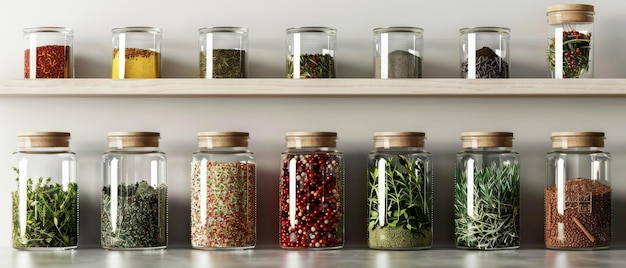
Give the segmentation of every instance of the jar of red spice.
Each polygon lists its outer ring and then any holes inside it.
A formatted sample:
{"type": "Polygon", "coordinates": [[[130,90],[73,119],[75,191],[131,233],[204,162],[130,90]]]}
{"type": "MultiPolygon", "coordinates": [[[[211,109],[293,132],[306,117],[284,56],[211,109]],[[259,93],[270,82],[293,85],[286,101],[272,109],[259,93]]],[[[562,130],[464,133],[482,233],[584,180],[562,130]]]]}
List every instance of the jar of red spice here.
{"type": "Polygon", "coordinates": [[[245,132],[199,132],[198,137],[198,150],[193,153],[191,169],[191,243],[193,248],[202,249],[246,249],[255,247],[256,239],[256,167],[253,153],[248,150],[249,133],[245,132]]]}
{"type": "Polygon", "coordinates": [[[545,201],[545,243],[547,248],[556,249],[608,249],[611,241],[611,200],[610,167],[611,157],[609,153],[604,151],[605,134],[601,132],[554,132],[552,136],[552,145],[553,151],[548,153],[546,159],[546,187],[544,191],[545,201]]]}
{"type": "Polygon", "coordinates": [[[336,149],[337,133],[333,132],[288,132],[286,136],[287,150],[282,153],[282,166],[279,184],[279,239],[281,248],[302,249],[333,249],[342,248],[344,243],[344,183],[345,179],[343,155],[336,149]]]}
{"type": "Polygon", "coordinates": [[[24,78],[30,79],[41,78],[74,78],[73,38],[73,29],[62,27],[38,27],[36,28],[29,28],[23,29],[23,34],[26,48],[24,52],[24,78]]]}
{"type": "Polygon", "coordinates": [[[336,78],[335,59],[336,35],[337,29],[326,27],[300,27],[298,28],[289,28],[286,30],[287,34],[287,78],[297,79],[304,78],[336,78]]]}
{"type": "Polygon", "coordinates": [[[560,79],[565,78],[593,78],[593,38],[592,33],[594,30],[594,6],[583,4],[560,4],[547,7],[548,34],[548,48],[547,52],[549,69],[552,78],[560,79]]]}

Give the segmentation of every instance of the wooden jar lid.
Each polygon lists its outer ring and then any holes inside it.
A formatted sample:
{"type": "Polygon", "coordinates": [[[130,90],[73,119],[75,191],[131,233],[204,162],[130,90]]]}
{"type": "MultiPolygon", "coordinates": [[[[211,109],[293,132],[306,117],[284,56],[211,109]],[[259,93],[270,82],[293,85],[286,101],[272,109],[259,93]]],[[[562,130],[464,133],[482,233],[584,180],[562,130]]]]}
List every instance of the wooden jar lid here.
{"type": "Polygon", "coordinates": [[[375,132],[374,135],[375,148],[382,148],[389,149],[387,148],[410,147],[424,147],[425,136],[425,132],[375,132]]]}
{"type": "Polygon", "coordinates": [[[603,132],[553,132],[551,136],[552,144],[552,148],[561,149],[581,147],[604,147],[605,136],[603,132]]]}
{"type": "Polygon", "coordinates": [[[513,132],[463,132],[461,136],[462,144],[463,148],[493,147],[512,147],[513,143],[513,132]]]}
{"type": "Polygon", "coordinates": [[[110,148],[118,148],[141,147],[159,147],[160,133],[158,132],[109,132],[108,135],[108,144],[110,148]]]}
{"type": "Polygon", "coordinates": [[[594,6],[585,4],[559,4],[550,6],[547,8],[548,24],[574,23],[590,23],[594,21],[594,6]]]}
{"type": "Polygon", "coordinates": [[[249,136],[249,132],[198,132],[198,146],[202,148],[208,148],[231,147],[248,147],[249,136]]]}
{"type": "Polygon", "coordinates": [[[287,148],[295,148],[297,149],[305,147],[336,147],[337,136],[337,132],[287,132],[286,134],[287,148]]]}
{"type": "Polygon", "coordinates": [[[19,148],[49,147],[69,147],[70,133],[68,132],[23,132],[18,134],[18,143],[19,148]]]}

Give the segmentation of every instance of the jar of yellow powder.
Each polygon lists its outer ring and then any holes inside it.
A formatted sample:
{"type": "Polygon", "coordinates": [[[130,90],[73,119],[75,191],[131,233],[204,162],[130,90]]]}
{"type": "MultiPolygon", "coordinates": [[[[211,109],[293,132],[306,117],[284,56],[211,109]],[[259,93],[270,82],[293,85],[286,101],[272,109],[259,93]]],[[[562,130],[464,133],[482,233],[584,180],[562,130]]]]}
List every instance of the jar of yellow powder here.
{"type": "Polygon", "coordinates": [[[113,47],[112,76],[113,79],[135,78],[161,78],[161,58],[162,36],[162,29],[151,27],[126,27],[124,28],[114,28],[112,31],[113,35],[112,42],[113,47]]]}

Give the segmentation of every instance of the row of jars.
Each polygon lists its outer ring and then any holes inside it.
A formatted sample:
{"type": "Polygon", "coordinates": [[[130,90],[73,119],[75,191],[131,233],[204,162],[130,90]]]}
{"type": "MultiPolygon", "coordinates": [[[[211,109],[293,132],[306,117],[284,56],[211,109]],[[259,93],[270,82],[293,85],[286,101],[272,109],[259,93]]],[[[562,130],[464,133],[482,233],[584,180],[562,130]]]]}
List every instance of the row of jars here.
{"type": "MultiPolygon", "coordinates": [[[[592,41],[594,6],[573,4],[548,6],[548,44],[546,56],[552,78],[593,78],[592,41]]],[[[476,27],[460,29],[460,77],[470,79],[493,78],[510,78],[509,46],[510,29],[503,27],[476,27]]],[[[248,78],[248,29],[240,27],[215,27],[199,29],[199,78],[248,78]]],[[[335,54],[337,29],[324,27],[287,28],[287,77],[295,79],[304,78],[336,78],[335,54]]],[[[113,28],[113,45],[112,78],[161,78],[161,63],[162,29],[150,27],[113,28]]],[[[375,67],[375,77],[384,79],[393,78],[422,78],[423,29],[416,27],[388,27],[374,29],[375,67]]],[[[24,29],[26,47],[24,59],[24,78],[70,78],[74,76],[72,51],[73,33],[71,29],[46,27],[24,29]]]]}
{"type": "MultiPolygon", "coordinates": [[[[166,155],[159,148],[160,134],[155,132],[114,132],[108,134],[108,149],[102,157],[101,226],[101,246],[107,249],[158,249],[167,247],[167,204],[166,155]]],[[[551,134],[553,151],[546,156],[545,221],[545,246],[554,249],[608,249],[611,239],[611,217],[610,154],[604,151],[604,132],[556,132],[551,134]]],[[[376,132],[374,136],[374,150],[369,154],[367,168],[368,246],[375,249],[425,249],[432,247],[433,217],[433,165],[430,153],[425,150],[425,134],[421,132],[376,132]]],[[[286,137],[287,149],[283,152],[279,182],[279,243],[282,248],[330,249],[343,247],[345,239],[345,182],[344,157],[337,149],[337,132],[287,132],[286,137]]],[[[245,132],[199,132],[198,149],[193,153],[191,163],[191,246],[200,249],[243,249],[256,247],[256,202],[257,175],[254,155],[248,148],[249,134],[245,132]]],[[[520,246],[520,167],[519,154],[513,150],[513,132],[464,132],[461,136],[463,150],[456,154],[455,193],[454,198],[456,247],[472,249],[514,249],[520,246]]],[[[18,134],[19,150],[13,154],[13,168],[16,173],[17,189],[12,193],[13,209],[13,247],[20,249],[69,249],[78,246],[78,195],[76,155],[69,149],[70,132],[32,132],[18,134]]]]}

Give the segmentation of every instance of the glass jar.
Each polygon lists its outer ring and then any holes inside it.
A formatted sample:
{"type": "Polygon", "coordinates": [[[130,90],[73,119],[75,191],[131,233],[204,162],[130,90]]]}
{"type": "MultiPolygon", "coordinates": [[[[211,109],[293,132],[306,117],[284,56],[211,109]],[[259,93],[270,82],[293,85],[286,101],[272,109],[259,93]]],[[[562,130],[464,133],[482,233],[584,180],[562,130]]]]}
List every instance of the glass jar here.
{"type": "Polygon", "coordinates": [[[331,249],[342,248],[344,243],[344,183],[345,179],[343,155],[336,148],[337,133],[333,132],[288,132],[286,136],[287,148],[282,154],[282,165],[279,183],[279,239],[281,248],[302,249],[331,249]]]}
{"type": "Polygon", "coordinates": [[[161,78],[161,58],[162,36],[162,29],[151,27],[127,27],[125,28],[116,28],[112,30],[113,35],[112,42],[113,46],[112,79],[137,78],[161,78]]]}
{"type": "Polygon", "coordinates": [[[456,247],[461,248],[486,250],[519,248],[519,213],[520,197],[519,154],[512,149],[513,139],[513,132],[463,132],[462,137],[463,150],[456,154],[455,193],[455,227],[456,247]]]}
{"type": "Polygon", "coordinates": [[[604,151],[604,132],[554,132],[552,136],[552,145],[553,151],[548,153],[546,157],[546,166],[547,172],[545,193],[545,242],[547,248],[556,249],[608,249],[611,241],[611,199],[610,168],[611,157],[609,153],[604,151]]]}
{"type": "Polygon", "coordinates": [[[423,28],[411,27],[388,27],[386,28],[378,28],[374,29],[374,39],[375,57],[374,61],[375,71],[375,78],[389,79],[390,78],[422,78],[422,72],[423,33],[423,28]]]}
{"type": "Polygon", "coordinates": [[[368,155],[368,247],[378,249],[426,249],[432,247],[432,233],[433,227],[432,214],[432,165],[431,154],[424,149],[425,134],[421,132],[375,132],[374,137],[375,149],[368,155]]]}
{"type": "Polygon", "coordinates": [[[510,32],[510,28],[498,27],[475,27],[473,28],[464,28],[460,29],[461,66],[461,78],[474,79],[503,78],[510,78],[510,72],[509,49],[510,32]]]}
{"type": "Polygon", "coordinates": [[[162,249],[167,246],[167,227],[168,207],[166,176],[167,178],[166,161],[166,155],[159,150],[160,133],[156,132],[110,132],[108,136],[108,150],[103,154],[102,165],[103,185],[101,199],[101,246],[106,249],[123,250],[162,249]]]}
{"type": "Polygon", "coordinates": [[[77,173],[77,157],[69,148],[70,132],[27,132],[18,134],[19,149],[12,156],[12,167],[15,173],[17,184],[17,190],[11,193],[12,199],[12,242],[13,248],[33,250],[56,250],[73,249],[77,247],[78,239],[78,196],[77,173]]]}
{"type": "Polygon", "coordinates": [[[246,78],[248,73],[248,32],[247,28],[237,27],[214,27],[212,28],[203,28],[199,29],[199,41],[200,59],[199,57],[200,78],[205,78],[209,79],[216,78],[246,78]],[[207,57],[208,53],[211,53],[212,57],[207,57]]]}
{"type": "Polygon", "coordinates": [[[23,29],[23,35],[25,43],[24,60],[24,78],[28,79],[43,78],[74,78],[73,36],[73,30],[69,28],[59,27],[39,27],[35,28],[29,28],[23,29]]]}
{"type": "Polygon", "coordinates": [[[256,166],[253,153],[248,150],[249,132],[199,132],[198,137],[198,150],[193,153],[191,165],[191,243],[193,248],[202,249],[243,249],[254,248],[256,243],[256,166]]]}
{"type": "Polygon", "coordinates": [[[592,32],[594,32],[594,6],[583,4],[560,4],[547,7],[548,39],[548,49],[547,53],[549,70],[552,78],[560,79],[565,78],[593,78],[593,39],[592,32]]]}
{"type": "Polygon", "coordinates": [[[336,29],[325,27],[302,27],[298,28],[289,28],[286,30],[287,34],[287,78],[299,79],[302,78],[336,78],[335,58],[336,36],[336,29]]]}

